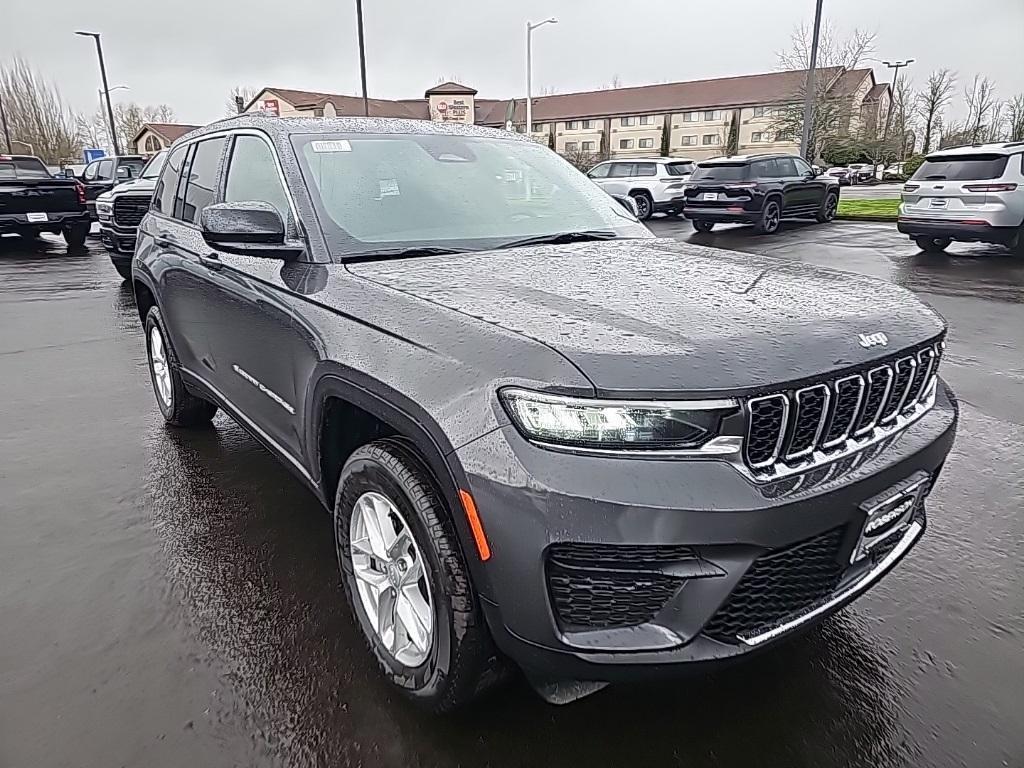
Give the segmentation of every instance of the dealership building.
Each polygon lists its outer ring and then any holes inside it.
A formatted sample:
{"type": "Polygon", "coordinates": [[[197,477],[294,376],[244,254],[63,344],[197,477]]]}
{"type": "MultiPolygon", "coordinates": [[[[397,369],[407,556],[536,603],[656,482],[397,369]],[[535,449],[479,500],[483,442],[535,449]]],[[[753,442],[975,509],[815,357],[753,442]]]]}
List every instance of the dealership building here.
{"type": "MultiPolygon", "coordinates": [[[[799,70],[534,97],[530,135],[562,154],[591,153],[595,159],[663,155],[700,160],[725,154],[734,124],[739,152],[798,152],[800,138],[778,128],[778,112],[800,102],[807,71],[799,70]]],[[[525,131],[525,99],[481,99],[475,89],[452,81],[429,88],[421,99],[368,99],[369,116],[410,118],[481,125],[525,131]]],[[[844,107],[833,111],[842,116],[841,133],[875,129],[883,124],[892,99],[889,83],[877,83],[872,70],[831,67],[818,70],[816,76],[826,97],[844,107]]],[[[270,87],[262,89],[244,110],[285,116],[363,116],[362,97],[270,87]]]]}

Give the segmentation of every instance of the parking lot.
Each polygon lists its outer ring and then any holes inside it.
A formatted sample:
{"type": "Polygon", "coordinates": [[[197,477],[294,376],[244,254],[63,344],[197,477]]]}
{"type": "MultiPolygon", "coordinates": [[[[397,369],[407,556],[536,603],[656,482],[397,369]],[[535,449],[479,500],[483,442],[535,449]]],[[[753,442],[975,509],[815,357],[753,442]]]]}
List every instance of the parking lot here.
{"type": "Polygon", "coordinates": [[[880,585],[822,627],[734,666],[657,686],[611,687],[570,707],[549,707],[518,681],[472,710],[444,720],[422,714],[392,694],[369,660],[339,589],[329,517],[296,480],[237,425],[219,414],[213,430],[182,433],[165,428],[153,400],[134,299],[94,239],[83,253],[67,254],[62,241],[0,238],[0,522],[0,766],[216,766],[239,765],[497,766],[1018,766],[1024,763],[1024,430],[1024,260],[993,247],[953,245],[949,255],[925,255],[886,224],[788,225],[769,238],[735,227],[696,236],[686,221],[654,219],[650,228],[659,235],[869,274],[903,285],[934,306],[951,324],[944,374],[961,399],[961,431],[929,507],[929,529],[919,546],[880,585]]]}

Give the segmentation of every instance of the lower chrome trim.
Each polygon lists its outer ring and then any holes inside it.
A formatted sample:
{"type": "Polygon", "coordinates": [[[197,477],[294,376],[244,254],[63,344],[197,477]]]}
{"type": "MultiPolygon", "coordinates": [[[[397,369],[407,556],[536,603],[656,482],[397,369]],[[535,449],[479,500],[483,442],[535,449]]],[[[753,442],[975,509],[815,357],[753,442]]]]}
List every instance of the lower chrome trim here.
{"type": "Polygon", "coordinates": [[[775,639],[828,612],[841,603],[863,592],[886,572],[912,547],[924,530],[924,526],[918,521],[913,521],[895,548],[860,579],[842,591],[836,593],[825,602],[779,626],[756,635],[748,636],[739,635],[738,639],[747,646],[753,647],[775,639]]]}

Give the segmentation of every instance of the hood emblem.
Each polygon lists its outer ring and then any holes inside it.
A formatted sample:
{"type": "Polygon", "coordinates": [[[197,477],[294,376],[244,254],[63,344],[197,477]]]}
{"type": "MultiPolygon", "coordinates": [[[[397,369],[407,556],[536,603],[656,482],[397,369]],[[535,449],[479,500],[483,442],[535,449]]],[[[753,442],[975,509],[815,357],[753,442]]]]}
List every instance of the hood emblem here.
{"type": "Polygon", "coordinates": [[[870,334],[859,334],[858,339],[859,344],[865,348],[870,348],[878,345],[887,346],[888,342],[888,338],[886,334],[881,332],[870,334]]]}

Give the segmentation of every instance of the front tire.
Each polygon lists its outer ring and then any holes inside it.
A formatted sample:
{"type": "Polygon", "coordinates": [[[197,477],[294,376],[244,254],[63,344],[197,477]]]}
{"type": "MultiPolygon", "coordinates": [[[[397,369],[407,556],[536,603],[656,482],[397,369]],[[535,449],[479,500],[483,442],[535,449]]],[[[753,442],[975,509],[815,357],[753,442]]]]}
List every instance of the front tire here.
{"type": "Polygon", "coordinates": [[[90,223],[78,223],[63,227],[62,234],[69,248],[79,249],[84,247],[87,237],[90,231],[90,223]]]}
{"type": "Polygon", "coordinates": [[[649,194],[643,192],[631,194],[637,207],[637,218],[641,221],[649,220],[653,212],[653,201],[649,194]]]}
{"type": "Polygon", "coordinates": [[[765,203],[762,211],[761,216],[755,225],[755,231],[761,234],[773,234],[778,231],[781,221],[781,208],[779,203],[775,198],[770,198],[765,203]]]}
{"type": "Polygon", "coordinates": [[[334,508],[336,550],[346,595],[360,629],[383,675],[413,701],[435,712],[448,712],[467,703],[503,677],[504,665],[493,646],[469,578],[469,571],[452,520],[426,466],[404,442],[385,438],[357,449],[342,468],[334,508]]]}
{"type": "Polygon", "coordinates": [[[168,341],[159,309],[154,306],[148,312],[145,325],[149,367],[155,396],[162,415],[168,424],[179,427],[194,427],[208,425],[217,411],[217,405],[188,392],[180,376],[176,355],[168,341]]]}
{"type": "Polygon", "coordinates": [[[702,219],[693,219],[692,223],[694,230],[700,233],[709,233],[714,229],[715,222],[702,219]]]}
{"type": "Polygon", "coordinates": [[[829,192],[826,195],[816,216],[817,223],[826,223],[831,221],[835,218],[837,210],[839,197],[836,192],[829,192]]]}
{"type": "Polygon", "coordinates": [[[951,239],[947,238],[937,238],[921,236],[915,238],[915,244],[923,251],[927,253],[939,253],[944,251],[951,243],[951,239]]]}

